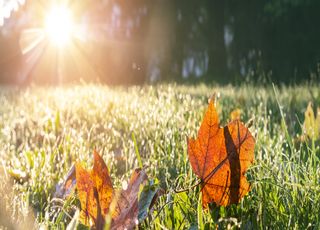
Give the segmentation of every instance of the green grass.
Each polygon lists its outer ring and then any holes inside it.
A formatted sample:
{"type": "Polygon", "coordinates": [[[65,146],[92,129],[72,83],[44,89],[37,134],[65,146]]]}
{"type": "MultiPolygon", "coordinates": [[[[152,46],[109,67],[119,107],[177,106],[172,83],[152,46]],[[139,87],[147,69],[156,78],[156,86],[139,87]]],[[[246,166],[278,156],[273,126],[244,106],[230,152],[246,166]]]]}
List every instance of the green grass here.
{"type": "Polygon", "coordinates": [[[319,86],[311,86],[281,87],[274,90],[272,86],[264,87],[245,85],[234,87],[229,86],[217,88],[203,85],[193,86],[166,85],[124,88],[114,88],[96,85],[87,85],[61,88],[51,88],[33,87],[20,90],[13,88],[1,88],[0,93],[0,166],[4,171],[4,175],[15,172],[17,179],[12,187],[15,193],[6,199],[9,214],[15,216],[17,222],[22,221],[27,212],[33,212],[36,219],[37,226],[64,229],[71,220],[73,205],[78,205],[77,201],[72,199],[63,204],[58,204],[52,199],[56,184],[61,181],[73,162],[78,161],[88,162],[89,167],[92,163],[92,154],[94,147],[102,154],[109,168],[113,182],[118,187],[128,178],[134,168],[139,166],[139,154],[143,164],[148,166],[147,171],[150,178],[157,178],[167,193],[159,200],[152,215],[142,224],[140,228],[171,229],[204,228],[211,229],[217,226],[223,228],[270,229],[320,229],[320,208],[320,155],[319,142],[300,143],[296,135],[301,134],[304,112],[309,101],[320,105],[320,93],[319,86]],[[210,211],[202,211],[198,189],[176,194],[174,190],[176,182],[184,187],[192,186],[196,178],[191,169],[187,155],[187,137],[196,135],[210,96],[213,92],[220,93],[218,110],[222,125],[229,121],[229,112],[236,108],[241,108],[243,122],[253,119],[253,124],[250,128],[256,139],[255,162],[246,175],[252,186],[252,190],[239,204],[228,207],[212,207],[210,211]]]}

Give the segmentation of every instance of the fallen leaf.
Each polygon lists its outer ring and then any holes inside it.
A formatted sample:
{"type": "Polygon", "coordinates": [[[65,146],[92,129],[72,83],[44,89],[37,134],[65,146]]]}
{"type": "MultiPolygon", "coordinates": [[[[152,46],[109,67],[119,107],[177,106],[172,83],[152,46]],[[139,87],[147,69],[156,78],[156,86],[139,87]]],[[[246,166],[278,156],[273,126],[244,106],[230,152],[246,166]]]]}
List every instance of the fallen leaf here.
{"type": "Polygon", "coordinates": [[[215,108],[213,100],[211,100],[198,133],[197,139],[188,139],[188,155],[193,171],[201,180],[202,202],[204,208],[208,207],[208,204],[214,202],[218,205],[226,206],[232,204],[238,203],[241,198],[248,193],[250,186],[245,176],[246,171],[253,161],[254,157],[254,149],[255,141],[249,130],[238,120],[233,120],[226,127],[220,128],[218,116],[215,108]]]}
{"type": "Polygon", "coordinates": [[[139,198],[138,209],[139,207],[138,219],[140,223],[142,221],[148,216],[149,212],[152,212],[153,206],[158,198],[160,196],[164,194],[164,190],[160,188],[159,184],[153,180],[149,180],[147,184],[143,187],[143,189],[140,194],[139,198]]]}
{"type": "MultiPolygon", "coordinates": [[[[92,171],[85,170],[80,163],[76,164],[76,176],[77,192],[81,205],[81,211],[80,218],[85,225],[93,227],[98,230],[103,229],[105,225],[105,220],[108,213],[112,217],[110,229],[133,229],[139,222],[138,216],[139,212],[139,193],[148,180],[148,177],[143,169],[136,169],[133,173],[126,189],[124,189],[118,193],[114,191],[107,167],[103,160],[97,152],[94,152],[94,163],[92,171]],[[113,201],[116,204],[114,209],[110,208],[113,201]],[[118,196],[114,194],[120,194],[118,196]]],[[[153,200],[157,198],[155,193],[153,199],[153,200]]],[[[150,203],[149,207],[151,208],[152,204],[150,203]]],[[[143,217],[146,218],[147,214],[143,217]]]]}
{"type": "Polygon", "coordinates": [[[113,189],[112,184],[107,167],[105,163],[98,153],[94,150],[94,161],[93,170],[89,172],[82,168],[83,167],[79,164],[76,165],[76,170],[77,186],[78,196],[81,203],[82,210],[81,217],[84,218],[84,223],[88,225],[92,221],[97,229],[101,229],[104,225],[104,220],[107,213],[108,213],[110,204],[112,200],[113,189]]]}
{"type": "Polygon", "coordinates": [[[320,137],[320,107],[317,108],[316,124],[316,125],[318,133],[318,137],[320,137]]]}
{"type": "Polygon", "coordinates": [[[97,190],[97,194],[99,198],[99,203],[101,211],[101,215],[103,215],[103,217],[108,213],[110,204],[112,200],[113,190],[111,179],[109,175],[108,169],[104,161],[96,151],[94,151],[94,162],[92,174],[92,178],[95,183],[95,186],[97,190]]]}
{"type": "Polygon", "coordinates": [[[145,184],[148,178],[144,170],[140,169],[136,169],[133,173],[129,182],[127,189],[122,191],[118,200],[115,212],[112,216],[116,216],[112,219],[111,229],[133,229],[139,223],[138,216],[139,211],[138,206],[138,195],[140,188],[140,186],[145,184]]]}
{"type": "Polygon", "coordinates": [[[230,114],[231,121],[232,120],[240,120],[241,115],[241,111],[238,107],[237,109],[234,109],[230,114]]]}
{"type": "Polygon", "coordinates": [[[75,165],[72,165],[72,166],[65,177],[65,179],[60,183],[56,185],[56,190],[53,197],[58,198],[66,199],[73,191],[76,185],[76,174],[75,165]]]}
{"type": "MultiPolygon", "coordinates": [[[[81,221],[86,225],[98,225],[96,224],[102,220],[97,220],[98,216],[97,202],[99,202],[99,198],[94,194],[96,189],[93,181],[91,172],[89,172],[83,168],[81,164],[77,162],[76,167],[76,174],[77,194],[81,204],[81,221]]],[[[101,218],[101,215],[98,217],[101,218]]]]}
{"type": "Polygon", "coordinates": [[[312,103],[310,101],[305,112],[305,118],[303,126],[303,131],[304,135],[312,139],[318,140],[317,139],[319,138],[320,134],[320,108],[317,109],[317,113],[315,116],[313,109],[312,103]]]}

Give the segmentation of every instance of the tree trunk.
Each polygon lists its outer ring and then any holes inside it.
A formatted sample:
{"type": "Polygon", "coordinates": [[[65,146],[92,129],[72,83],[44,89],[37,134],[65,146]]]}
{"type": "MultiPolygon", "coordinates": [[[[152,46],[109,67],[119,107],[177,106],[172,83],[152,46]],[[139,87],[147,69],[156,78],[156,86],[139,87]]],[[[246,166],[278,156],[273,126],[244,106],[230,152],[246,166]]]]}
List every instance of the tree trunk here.
{"type": "Polygon", "coordinates": [[[208,22],[207,26],[208,30],[208,48],[209,64],[207,74],[207,80],[211,80],[215,79],[221,82],[226,82],[227,72],[226,50],[224,38],[225,12],[225,0],[206,0],[206,6],[208,13],[208,22]]]}

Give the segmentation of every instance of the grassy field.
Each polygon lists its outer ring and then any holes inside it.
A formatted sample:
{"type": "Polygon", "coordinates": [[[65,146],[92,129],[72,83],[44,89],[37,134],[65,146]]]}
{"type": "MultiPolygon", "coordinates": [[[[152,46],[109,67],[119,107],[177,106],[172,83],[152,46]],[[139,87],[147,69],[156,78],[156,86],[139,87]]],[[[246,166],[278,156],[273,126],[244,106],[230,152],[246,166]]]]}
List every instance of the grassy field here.
{"type": "Polygon", "coordinates": [[[8,207],[6,216],[14,216],[16,224],[25,221],[25,216],[33,214],[38,227],[64,229],[70,221],[74,205],[78,204],[74,198],[62,204],[54,202],[52,199],[56,184],[63,179],[72,164],[76,161],[88,162],[89,167],[92,163],[92,154],[94,147],[101,153],[109,168],[113,182],[118,188],[138,165],[132,133],[134,134],[143,164],[148,166],[147,171],[150,178],[157,178],[161,186],[167,193],[159,199],[153,213],[140,227],[147,229],[193,229],[202,228],[211,229],[217,226],[223,228],[264,229],[320,229],[320,150],[318,141],[300,142],[298,137],[302,132],[301,125],[304,119],[304,112],[310,100],[316,105],[320,105],[320,93],[319,86],[273,87],[261,87],[246,85],[235,87],[181,86],[167,85],[121,88],[114,88],[96,85],[86,85],[61,88],[49,88],[33,87],[25,89],[0,88],[0,148],[2,180],[13,175],[16,179],[10,187],[1,182],[0,188],[8,191],[13,188],[14,193],[7,192],[3,198],[8,207]],[[246,175],[252,186],[252,190],[239,204],[228,207],[212,207],[210,211],[203,211],[199,202],[199,188],[176,194],[174,190],[176,182],[184,187],[189,187],[196,181],[188,160],[187,151],[187,137],[196,135],[210,96],[214,91],[220,95],[218,109],[222,125],[229,121],[229,113],[236,108],[242,109],[242,120],[246,122],[253,118],[253,125],[249,128],[256,139],[255,162],[246,175]]]}

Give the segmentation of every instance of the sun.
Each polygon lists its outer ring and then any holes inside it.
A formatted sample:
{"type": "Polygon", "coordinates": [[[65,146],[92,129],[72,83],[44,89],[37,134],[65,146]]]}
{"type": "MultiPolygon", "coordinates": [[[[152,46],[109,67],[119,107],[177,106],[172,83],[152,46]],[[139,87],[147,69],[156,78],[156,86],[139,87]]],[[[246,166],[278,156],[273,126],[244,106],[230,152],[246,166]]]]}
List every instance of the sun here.
{"type": "Polygon", "coordinates": [[[71,11],[66,7],[62,6],[56,6],[51,8],[51,9],[47,15],[45,22],[45,30],[48,37],[51,42],[58,46],[65,46],[71,39],[73,35],[73,26],[74,28],[71,11]]]}

